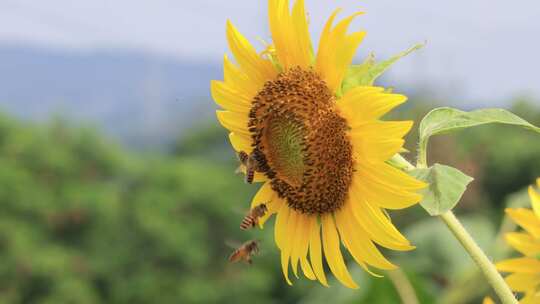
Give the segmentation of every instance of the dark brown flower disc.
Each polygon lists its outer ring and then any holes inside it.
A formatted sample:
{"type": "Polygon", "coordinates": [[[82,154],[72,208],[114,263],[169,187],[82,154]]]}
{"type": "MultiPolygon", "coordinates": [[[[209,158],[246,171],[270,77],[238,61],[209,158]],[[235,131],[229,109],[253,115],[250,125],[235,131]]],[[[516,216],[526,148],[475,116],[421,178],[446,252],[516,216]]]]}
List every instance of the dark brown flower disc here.
{"type": "Polygon", "coordinates": [[[271,181],[271,185],[281,198],[285,198],[291,208],[307,214],[321,214],[336,211],[345,203],[353,172],[353,164],[352,147],[347,132],[348,126],[345,120],[338,113],[333,94],[314,71],[294,68],[280,74],[275,80],[268,81],[254,99],[250,113],[249,128],[254,140],[254,156],[259,162],[263,171],[271,181]]]}

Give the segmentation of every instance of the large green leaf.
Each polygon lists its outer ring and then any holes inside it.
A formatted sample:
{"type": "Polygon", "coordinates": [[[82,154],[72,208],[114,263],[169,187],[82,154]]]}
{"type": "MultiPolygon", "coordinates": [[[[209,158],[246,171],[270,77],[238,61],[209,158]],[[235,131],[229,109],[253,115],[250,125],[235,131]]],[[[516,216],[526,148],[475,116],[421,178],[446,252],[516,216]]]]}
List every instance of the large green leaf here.
{"type": "Polygon", "coordinates": [[[467,186],[473,179],[473,178],[452,167],[436,164],[429,168],[421,168],[412,170],[411,174],[415,177],[429,184],[429,186],[421,191],[423,198],[420,204],[430,215],[435,216],[440,215],[452,209],[459,201],[465,191],[467,186]]]}
{"type": "Polygon", "coordinates": [[[428,137],[433,135],[446,133],[466,128],[491,123],[496,123],[520,126],[540,133],[540,129],[516,115],[503,109],[493,108],[484,109],[468,112],[462,111],[457,109],[446,107],[441,108],[437,108],[431,111],[425,116],[420,124],[420,137],[428,137]]]}
{"type": "Polygon", "coordinates": [[[448,133],[475,126],[494,123],[520,126],[540,133],[540,129],[525,120],[510,112],[503,109],[491,108],[467,112],[452,108],[446,107],[437,108],[429,112],[422,120],[419,127],[420,145],[420,149],[426,149],[429,137],[435,135],[448,133]]]}

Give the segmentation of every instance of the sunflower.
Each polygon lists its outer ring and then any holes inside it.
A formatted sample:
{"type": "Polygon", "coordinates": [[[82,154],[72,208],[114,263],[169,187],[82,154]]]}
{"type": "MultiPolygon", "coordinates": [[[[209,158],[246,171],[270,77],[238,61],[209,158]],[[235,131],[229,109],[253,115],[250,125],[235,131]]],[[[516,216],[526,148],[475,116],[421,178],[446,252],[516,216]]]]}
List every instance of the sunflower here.
{"type": "Polygon", "coordinates": [[[392,223],[385,210],[406,208],[420,201],[421,196],[415,192],[425,185],[388,164],[388,160],[402,149],[404,142],[403,137],[412,127],[412,121],[380,121],[381,116],[406,101],[406,96],[390,93],[382,87],[358,86],[344,90],[343,86],[347,72],[357,48],[364,37],[364,32],[347,33],[348,26],[359,13],[354,14],[334,24],[339,9],[333,13],[324,27],[316,55],[312,48],[303,0],[296,0],[291,11],[288,0],[269,0],[269,23],[273,42],[260,54],[231,23],[227,21],[226,34],[230,49],[235,58],[236,64],[224,57],[224,81],[212,81],[211,88],[213,98],[224,110],[217,111],[218,121],[230,131],[229,138],[234,149],[243,155],[247,155],[257,164],[254,180],[264,183],[252,201],[252,208],[264,203],[268,211],[260,220],[260,226],[275,213],[275,241],[281,253],[281,264],[286,281],[290,285],[289,266],[297,278],[299,265],[307,278],[328,286],[323,264],[323,255],[329,268],[340,282],[351,289],[358,287],[349,274],[341,249],[341,244],[349,251],[355,261],[368,272],[374,274],[370,267],[388,270],[397,268],[381,254],[378,246],[403,251],[414,248],[392,223]]]}
{"type": "MultiPolygon", "coordinates": [[[[505,235],[506,241],[515,249],[524,255],[522,257],[505,260],[496,264],[498,270],[512,273],[505,278],[505,280],[513,291],[524,293],[524,297],[519,302],[523,304],[527,304],[540,303],[540,194],[530,185],[528,191],[531,201],[533,210],[525,208],[506,208],[506,213],[511,219],[525,230],[522,232],[510,232],[505,235]]],[[[540,187],[540,177],[536,181],[538,187],[540,187]]]]}

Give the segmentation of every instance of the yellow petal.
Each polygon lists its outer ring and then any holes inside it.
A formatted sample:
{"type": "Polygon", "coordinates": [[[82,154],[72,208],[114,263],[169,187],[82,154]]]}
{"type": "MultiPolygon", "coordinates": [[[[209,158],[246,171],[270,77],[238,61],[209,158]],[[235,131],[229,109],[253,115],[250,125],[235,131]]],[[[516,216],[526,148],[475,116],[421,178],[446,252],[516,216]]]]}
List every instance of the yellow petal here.
{"type": "Polygon", "coordinates": [[[299,241],[302,237],[301,235],[303,231],[303,226],[304,215],[296,211],[292,210],[290,212],[288,233],[289,239],[289,249],[291,252],[291,266],[293,270],[294,275],[298,278],[298,264],[300,257],[300,248],[299,241]]]}
{"type": "Polygon", "coordinates": [[[353,147],[353,151],[355,156],[363,161],[368,162],[376,162],[385,161],[389,159],[394,155],[400,151],[403,146],[405,142],[403,139],[395,139],[373,138],[357,138],[352,140],[353,147]]]}
{"type": "Polygon", "coordinates": [[[290,209],[287,204],[282,204],[282,205],[277,214],[274,230],[275,234],[274,237],[276,244],[279,249],[283,251],[286,240],[285,238],[287,233],[287,226],[290,209]]]}
{"type": "Polygon", "coordinates": [[[306,257],[301,258],[301,264],[302,270],[305,276],[310,280],[315,280],[316,278],[314,273],[306,257]]]}
{"type": "Polygon", "coordinates": [[[346,204],[350,205],[350,209],[356,220],[372,240],[384,247],[391,249],[404,251],[407,250],[411,250],[415,248],[409,242],[395,227],[390,221],[388,217],[384,215],[380,208],[371,206],[370,204],[365,201],[360,199],[355,190],[351,189],[350,192],[350,199],[346,204]]]}
{"type": "Polygon", "coordinates": [[[506,241],[514,248],[522,253],[527,256],[537,256],[540,252],[540,239],[533,238],[530,234],[519,232],[511,232],[505,234],[506,241]]]}
{"type": "Polygon", "coordinates": [[[266,214],[259,219],[259,226],[262,230],[265,222],[274,214],[278,212],[284,203],[282,199],[277,196],[278,195],[274,193],[274,194],[271,201],[267,206],[268,210],[266,214]]]}
{"type": "Polygon", "coordinates": [[[264,223],[273,213],[277,212],[277,208],[276,210],[274,201],[276,201],[275,197],[275,193],[272,189],[269,181],[263,184],[252,200],[250,208],[252,209],[264,203],[267,205],[267,212],[264,216],[259,219],[259,225],[262,229],[264,223]]]}
{"type": "Polygon", "coordinates": [[[302,229],[298,243],[299,249],[298,247],[298,252],[300,259],[301,264],[303,273],[308,279],[313,280],[316,278],[310,265],[307,260],[307,256],[309,244],[311,230],[313,226],[313,221],[316,221],[316,216],[303,215],[304,218],[301,224],[302,229]]]}
{"type": "Polygon", "coordinates": [[[307,20],[303,0],[297,0],[291,14],[289,8],[289,0],[269,0],[269,23],[276,52],[280,63],[285,70],[295,66],[303,68],[308,68],[311,64],[311,43],[308,28],[307,20]]]}
{"type": "MultiPolygon", "coordinates": [[[[253,184],[254,183],[264,182],[268,181],[268,178],[262,173],[258,172],[254,172],[253,184]]],[[[245,175],[247,170],[246,166],[245,166],[242,164],[240,164],[240,171],[245,175]]]]}
{"type": "Polygon", "coordinates": [[[301,244],[300,249],[300,256],[305,258],[307,256],[309,245],[312,226],[313,227],[313,221],[317,221],[317,216],[315,215],[305,215],[306,218],[303,224],[304,225],[304,229],[301,240],[300,241],[301,244]]]}
{"type": "Polygon", "coordinates": [[[495,304],[491,298],[487,297],[486,296],[483,300],[482,304],[495,304]]]}
{"type": "Polygon", "coordinates": [[[346,33],[348,27],[354,18],[363,13],[357,13],[350,16],[341,21],[332,29],[333,21],[339,10],[336,10],[328,20],[323,31],[320,39],[316,62],[316,70],[326,82],[328,86],[333,92],[337,92],[341,85],[342,80],[345,74],[346,70],[350,64],[358,46],[366,34],[363,32],[357,32],[350,35],[346,33]]]}
{"type": "Polygon", "coordinates": [[[535,213],[538,218],[540,218],[540,193],[536,192],[532,186],[529,186],[528,188],[528,192],[530,197],[532,206],[535,213]]]}
{"type": "Polygon", "coordinates": [[[259,172],[255,172],[254,174],[253,183],[265,182],[269,180],[268,179],[264,174],[259,172]]]}
{"type": "Polygon", "coordinates": [[[322,262],[322,258],[320,232],[320,224],[316,221],[312,221],[310,231],[309,251],[311,263],[316,277],[320,281],[322,285],[328,287],[328,284],[326,279],[322,262]]]}
{"type": "Polygon", "coordinates": [[[330,45],[331,30],[335,18],[341,9],[336,9],[329,18],[326,23],[320,37],[319,45],[317,53],[317,57],[316,68],[320,73],[323,72],[327,64],[322,60],[328,56],[330,49],[329,45],[330,45]]]}
{"type": "MultiPolygon", "coordinates": [[[[365,32],[355,32],[349,35],[344,36],[341,42],[335,42],[338,47],[335,52],[336,59],[334,73],[334,77],[333,82],[336,84],[331,84],[330,88],[336,91],[340,91],[343,79],[345,76],[355,54],[358,47],[362,41],[366,34],[365,32]]],[[[339,24],[336,28],[338,28],[339,24]]]]}
{"type": "Polygon", "coordinates": [[[536,291],[530,291],[525,294],[525,296],[518,302],[521,304],[536,304],[540,303],[540,292],[536,291]]]}
{"type": "Polygon", "coordinates": [[[354,281],[350,275],[345,264],[341,253],[339,236],[338,236],[332,215],[326,214],[321,216],[323,232],[323,247],[326,260],[332,272],[339,281],[344,285],[350,288],[356,289],[358,286],[354,281]]]}
{"type": "Polygon", "coordinates": [[[260,188],[252,200],[251,207],[252,208],[264,203],[267,204],[271,201],[274,194],[274,192],[271,186],[270,182],[265,182],[260,188]]]}
{"type": "Polygon", "coordinates": [[[373,121],[352,129],[350,134],[354,152],[357,157],[364,160],[370,160],[374,162],[386,161],[399,152],[405,142],[401,138],[409,131],[412,126],[412,121],[395,121],[391,122],[373,121]]]}
{"type": "Polygon", "coordinates": [[[397,268],[396,266],[389,262],[366,236],[365,232],[357,223],[352,214],[352,210],[350,208],[350,204],[346,204],[337,212],[335,212],[336,222],[337,227],[343,242],[357,263],[362,264],[364,262],[378,268],[388,270],[397,268]]]}
{"type": "Polygon", "coordinates": [[[296,275],[296,270],[298,262],[306,258],[308,248],[309,238],[309,231],[311,218],[314,216],[303,215],[305,214],[298,213],[297,224],[294,241],[294,246],[293,251],[291,257],[291,262],[293,269],[293,271],[296,275]]]}
{"type": "Polygon", "coordinates": [[[227,38],[231,51],[242,70],[256,86],[260,88],[266,81],[274,78],[277,74],[271,62],[263,58],[257,53],[255,49],[244,36],[240,34],[230,21],[227,21],[227,38]]]}
{"type": "Polygon", "coordinates": [[[346,92],[344,96],[337,101],[337,104],[342,114],[346,116],[350,124],[355,125],[368,121],[376,120],[394,108],[408,100],[406,96],[398,94],[385,93],[383,87],[356,87],[346,92]]]}
{"type": "MultiPolygon", "coordinates": [[[[296,214],[294,210],[289,210],[288,213],[287,223],[284,225],[286,229],[281,229],[278,231],[282,234],[280,235],[281,251],[281,260],[282,270],[285,278],[288,284],[292,286],[292,284],[288,276],[289,261],[293,244],[291,236],[294,236],[294,232],[296,227],[297,220],[296,219],[296,214]]],[[[284,207],[288,209],[288,205],[284,207]]],[[[277,221],[276,223],[276,230],[277,228],[277,221]]],[[[283,210],[283,206],[280,212],[283,210]]]]}
{"type": "Polygon", "coordinates": [[[505,276],[505,280],[513,291],[524,292],[532,289],[536,289],[540,282],[540,274],[513,273],[506,277],[505,276]]]}
{"type": "Polygon", "coordinates": [[[524,229],[530,233],[536,238],[540,238],[540,219],[536,217],[535,213],[529,209],[521,208],[507,208],[505,211],[510,218],[524,229]]]}
{"type": "Polygon", "coordinates": [[[412,191],[422,189],[428,186],[427,184],[419,180],[418,180],[404,172],[388,164],[384,163],[361,163],[357,164],[363,168],[364,176],[367,176],[370,180],[398,188],[412,191]]]}
{"type": "Polygon", "coordinates": [[[282,271],[284,275],[284,279],[285,278],[288,285],[292,285],[292,283],[289,278],[288,275],[288,268],[290,255],[290,251],[288,249],[287,251],[283,250],[281,252],[281,261],[282,271]]]}
{"type": "Polygon", "coordinates": [[[353,183],[351,187],[355,187],[355,190],[358,194],[358,198],[366,201],[373,206],[376,206],[387,209],[403,209],[417,203],[421,200],[422,196],[419,194],[405,190],[400,189],[376,182],[367,178],[360,167],[353,178],[353,183]]]}
{"type": "Polygon", "coordinates": [[[227,54],[224,57],[224,80],[226,84],[238,91],[243,92],[243,95],[247,97],[251,100],[257,93],[260,89],[259,84],[253,81],[243,72],[235,65],[228,59],[227,54]]]}
{"type": "Polygon", "coordinates": [[[216,103],[224,109],[230,111],[248,114],[250,110],[250,101],[244,96],[239,92],[229,86],[227,86],[225,82],[212,80],[211,83],[211,92],[212,96],[216,103]]]}
{"type": "Polygon", "coordinates": [[[299,53],[298,58],[293,61],[300,67],[307,67],[311,66],[312,61],[313,53],[310,34],[308,28],[308,24],[307,15],[305,11],[305,7],[304,0],[297,0],[294,5],[292,13],[292,19],[295,35],[296,45],[299,53]]]}
{"type": "Polygon", "coordinates": [[[217,117],[219,121],[225,128],[234,133],[240,134],[249,137],[250,135],[248,128],[248,114],[242,114],[234,112],[217,110],[219,111],[216,111],[217,117]]]}
{"type": "Polygon", "coordinates": [[[253,149],[251,145],[251,137],[248,135],[241,133],[236,133],[233,132],[229,133],[229,139],[234,150],[238,152],[243,151],[247,153],[251,153],[253,149]]]}
{"type": "Polygon", "coordinates": [[[401,139],[409,132],[413,125],[413,121],[371,121],[352,128],[350,135],[354,140],[358,139],[362,140],[379,139],[401,139]]]}
{"type": "Polygon", "coordinates": [[[505,272],[514,272],[523,273],[536,274],[540,273],[540,261],[535,258],[523,257],[520,258],[508,259],[500,262],[496,264],[497,270],[505,272]]]}

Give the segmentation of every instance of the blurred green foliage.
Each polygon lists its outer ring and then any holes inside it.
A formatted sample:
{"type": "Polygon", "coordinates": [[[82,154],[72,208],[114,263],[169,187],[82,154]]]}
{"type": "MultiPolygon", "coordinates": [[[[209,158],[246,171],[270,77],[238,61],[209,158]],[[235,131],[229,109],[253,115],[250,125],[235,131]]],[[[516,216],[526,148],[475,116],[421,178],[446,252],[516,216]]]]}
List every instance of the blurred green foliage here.
{"type": "Polygon", "coordinates": [[[228,265],[226,260],[231,250],[223,242],[227,239],[243,240],[237,231],[239,214],[233,211],[233,203],[248,202],[252,193],[246,190],[240,179],[231,178],[232,168],[219,162],[197,157],[136,156],[121,149],[89,129],[73,128],[60,120],[48,126],[34,126],[0,117],[0,205],[0,303],[226,303],[252,303],[251,299],[262,294],[270,295],[260,303],[271,303],[272,294],[283,298],[283,283],[274,257],[269,255],[267,261],[251,268],[241,265],[228,265]]]}
{"type": "MultiPolygon", "coordinates": [[[[80,128],[61,120],[39,125],[17,121],[0,115],[0,282],[0,303],[329,303],[400,303],[391,280],[370,277],[351,262],[351,271],[362,287],[357,291],[348,290],[332,280],[330,289],[305,279],[295,280],[292,288],[283,281],[270,220],[266,230],[242,232],[237,227],[257,187],[243,184],[241,176],[234,176],[236,161],[223,130],[214,122],[192,129],[173,146],[170,154],[142,154],[125,150],[91,128],[80,128]],[[261,240],[262,252],[253,265],[229,264],[226,259],[232,250],[225,242],[242,242],[252,238],[261,240]]],[[[462,212],[475,212],[466,216],[465,224],[488,252],[495,239],[506,197],[530,183],[540,174],[540,140],[531,133],[518,128],[483,127],[431,141],[430,160],[456,166],[476,178],[459,208],[462,212]]],[[[417,251],[402,253],[388,253],[394,261],[403,266],[422,303],[475,303],[488,291],[487,286],[465,293],[461,287],[471,276],[472,263],[440,223],[431,219],[418,207],[391,213],[396,223],[418,247],[417,251]]],[[[513,110],[536,124],[540,124],[540,109],[521,101],[513,110]]],[[[403,110],[395,116],[417,119],[429,109],[419,106],[403,110]]],[[[414,151],[414,140],[409,137],[409,150],[414,151]]]]}

